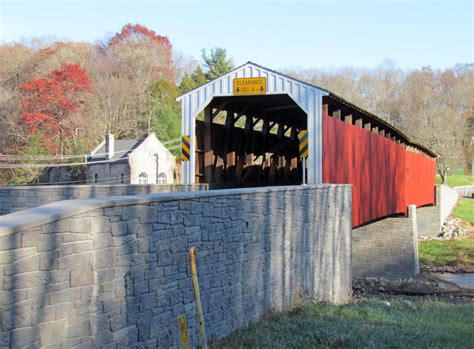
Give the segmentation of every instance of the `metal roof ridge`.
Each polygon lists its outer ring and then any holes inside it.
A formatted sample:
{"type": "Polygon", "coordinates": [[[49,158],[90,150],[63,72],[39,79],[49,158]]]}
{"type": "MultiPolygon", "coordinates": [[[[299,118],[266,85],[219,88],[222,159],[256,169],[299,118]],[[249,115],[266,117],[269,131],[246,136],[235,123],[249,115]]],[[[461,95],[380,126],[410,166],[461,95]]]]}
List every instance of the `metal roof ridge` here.
{"type": "Polygon", "coordinates": [[[189,94],[194,91],[213,82],[214,81],[234,72],[237,70],[242,68],[247,65],[252,65],[258,68],[266,70],[273,73],[306,85],[312,87],[310,88],[315,88],[327,93],[330,93],[330,91],[320,87],[304,81],[290,76],[272,69],[266,67],[251,61],[247,61],[247,62],[239,66],[234,68],[226,73],[220,76],[210,80],[205,83],[198,86],[187,92],[180,95],[175,100],[180,101],[184,96],[189,94]]]}

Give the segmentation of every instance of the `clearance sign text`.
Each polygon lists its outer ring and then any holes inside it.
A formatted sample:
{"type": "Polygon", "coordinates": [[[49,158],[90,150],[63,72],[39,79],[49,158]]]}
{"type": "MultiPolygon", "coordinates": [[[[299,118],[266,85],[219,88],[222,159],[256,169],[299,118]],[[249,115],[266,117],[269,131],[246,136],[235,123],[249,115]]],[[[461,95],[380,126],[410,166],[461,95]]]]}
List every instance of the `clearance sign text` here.
{"type": "Polygon", "coordinates": [[[245,95],[266,94],[266,77],[260,77],[258,78],[235,78],[233,81],[233,95],[245,95]]]}

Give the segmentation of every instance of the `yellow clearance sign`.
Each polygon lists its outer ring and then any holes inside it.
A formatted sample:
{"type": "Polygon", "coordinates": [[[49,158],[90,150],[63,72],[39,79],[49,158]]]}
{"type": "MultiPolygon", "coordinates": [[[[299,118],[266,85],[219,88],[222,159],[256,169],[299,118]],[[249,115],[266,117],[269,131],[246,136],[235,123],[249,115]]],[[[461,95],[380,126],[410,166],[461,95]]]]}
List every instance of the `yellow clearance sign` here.
{"type": "Polygon", "coordinates": [[[233,81],[233,95],[249,95],[262,94],[266,94],[266,77],[260,77],[258,78],[235,78],[233,81]]]}

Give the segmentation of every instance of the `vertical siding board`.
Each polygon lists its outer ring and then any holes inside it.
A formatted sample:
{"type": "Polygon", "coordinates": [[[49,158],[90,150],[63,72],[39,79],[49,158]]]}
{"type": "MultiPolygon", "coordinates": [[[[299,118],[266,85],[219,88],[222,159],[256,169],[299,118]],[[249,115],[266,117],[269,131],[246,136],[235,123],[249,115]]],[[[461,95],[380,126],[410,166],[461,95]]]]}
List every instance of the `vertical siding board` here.
{"type": "Polygon", "coordinates": [[[316,126],[318,131],[317,136],[316,145],[317,143],[317,151],[319,155],[318,158],[317,169],[315,183],[322,183],[322,176],[323,154],[323,146],[324,148],[323,139],[323,135],[322,112],[322,95],[320,91],[317,91],[315,95],[315,101],[314,99],[315,106],[315,110],[317,110],[316,117],[316,126]]]}
{"type": "Polygon", "coordinates": [[[194,111],[193,107],[194,107],[193,103],[192,94],[189,99],[188,115],[188,119],[187,134],[189,134],[191,139],[190,140],[190,158],[188,167],[187,178],[187,183],[194,183],[193,178],[194,180],[194,158],[195,154],[194,141],[195,141],[194,137],[194,133],[195,131],[193,125],[194,118],[193,111],[194,111]]]}
{"type": "MultiPolygon", "coordinates": [[[[187,135],[188,127],[188,115],[189,117],[188,108],[188,96],[184,96],[182,100],[182,116],[183,114],[182,121],[182,133],[183,135],[187,135]]],[[[182,170],[183,181],[186,180],[187,176],[187,168],[183,165],[182,170]]]]}
{"type": "Polygon", "coordinates": [[[352,223],[354,227],[371,221],[375,219],[395,214],[406,214],[408,204],[413,203],[419,206],[423,205],[434,204],[435,176],[435,165],[433,160],[423,155],[410,153],[399,144],[356,126],[348,124],[328,116],[323,116],[323,183],[347,183],[353,185],[352,196],[352,223]],[[413,177],[405,175],[407,166],[416,173],[413,177]]]}

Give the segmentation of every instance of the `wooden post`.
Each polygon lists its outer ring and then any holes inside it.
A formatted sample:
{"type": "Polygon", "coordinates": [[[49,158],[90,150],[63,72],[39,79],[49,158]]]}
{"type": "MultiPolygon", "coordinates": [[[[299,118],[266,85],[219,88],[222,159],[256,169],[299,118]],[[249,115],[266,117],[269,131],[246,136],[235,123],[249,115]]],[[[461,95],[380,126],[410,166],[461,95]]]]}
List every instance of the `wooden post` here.
{"type": "Polygon", "coordinates": [[[230,168],[235,166],[235,152],[229,150],[233,147],[232,141],[232,137],[234,126],[234,111],[228,109],[225,123],[226,139],[225,149],[223,154],[225,161],[225,167],[226,181],[228,182],[232,180],[232,174],[230,168]]]}
{"type": "Polygon", "coordinates": [[[211,128],[212,130],[212,120],[211,109],[209,105],[204,110],[204,168],[203,172],[204,176],[203,182],[211,183],[213,179],[213,169],[214,157],[212,147],[211,128]]]}
{"type": "MultiPolygon", "coordinates": [[[[283,176],[285,160],[286,159],[285,155],[282,155],[278,154],[277,161],[277,174],[278,178],[276,179],[281,179],[283,176]]],[[[282,124],[278,124],[277,136],[280,143],[283,140],[285,131],[285,125],[281,123],[282,124]]]]}
{"type": "Polygon", "coordinates": [[[243,171],[246,164],[247,152],[251,151],[250,150],[250,136],[253,125],[253,117],[246,114],[245,118],[246,118],[245,122],[243,142],[240,145],[235,175],[237,181],[241,181],[243,171]]]}
{"type": "Polygon", "coordinates": [[[261,152],[262,154],[262,165],[261,170],[262,168],[263,175],[265,178],[265,171],[269,164],[267,160],[267,142],[268,136],[270,132],[270,124],[268,120],[264,120],[262,129],[263,141],[263,148],[261,152]]]}
{"type": "Polygon", "coordinates": [[[199,330],[199,347],[202,349],[207,349],[207,341],[205,327],[204,318],[201,304],[200,293],[197,271],[196,260],[197,250],[195,247],[191,247],[189,251],[189,257],[193,288],[194,292],[195,301],[198,320],[199,330]]]}

